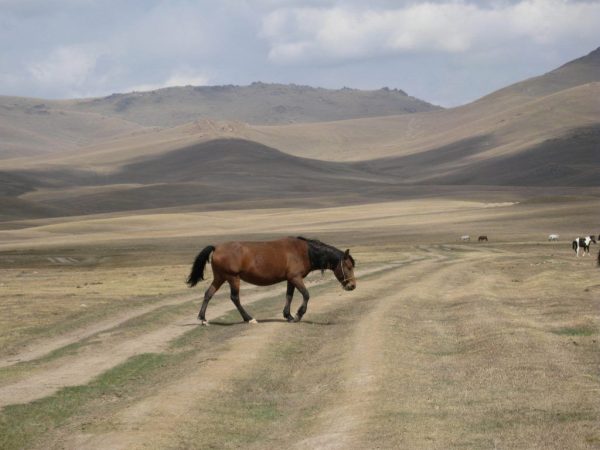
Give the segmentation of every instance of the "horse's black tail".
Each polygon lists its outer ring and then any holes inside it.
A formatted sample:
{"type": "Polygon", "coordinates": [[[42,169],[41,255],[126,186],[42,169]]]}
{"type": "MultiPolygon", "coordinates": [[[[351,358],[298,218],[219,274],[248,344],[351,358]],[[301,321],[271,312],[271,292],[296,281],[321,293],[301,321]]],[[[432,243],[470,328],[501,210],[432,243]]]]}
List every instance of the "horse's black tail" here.
{"type": "Polygon", "coordinates": [[[187,279],[187,284],[191,287],[195,286],[198,282],[204,279],[204,269],[207,262],[211,253],[215,250],[215,246],[209,245],[202,250],[197,256],[193,264],[191,272],[187,279]]]}
{"type": "Polygon", "coordinates": [[[572,249],[575,251],[577,251],[577,240],[573,240],[572,245],[572,249]]]}

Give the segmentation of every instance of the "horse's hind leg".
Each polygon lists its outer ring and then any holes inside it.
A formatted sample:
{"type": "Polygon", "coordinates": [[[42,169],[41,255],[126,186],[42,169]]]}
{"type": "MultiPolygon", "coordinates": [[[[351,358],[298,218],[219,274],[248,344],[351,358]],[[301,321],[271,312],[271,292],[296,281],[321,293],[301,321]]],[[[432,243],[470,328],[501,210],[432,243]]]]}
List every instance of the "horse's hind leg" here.
{"type": "Polygon", "coordinates": [[[295,288],[293,284],[289,281],[288,280],[287,287],[286,298],[286,302],[284,307],[283,314],[284,318],[289,322],[293,321],[294,319],[290,312],[291,305],[295,288]]]}
{"type": "Polygon", "coordinates": [[[215,276],[209,288],[205,291],[204,298],[201,308],[198,315],[198,320],[200,320],[202,325],[208,325],[205,315],[208,304],[210,300],[219,288],[220,288],[224,281],[217,273],[215,276]]]}
{"type": "Polygon", "coordinates": [[[250,323],[257,323],[257,321],[249,315],[245,309],[241,306],[239,294],[240,281],[239,277],[235,277],[228,280],[229,285],[230,283],[231,293],[230,298],[238,310],[242,317],[245,322],[250,323]]]}

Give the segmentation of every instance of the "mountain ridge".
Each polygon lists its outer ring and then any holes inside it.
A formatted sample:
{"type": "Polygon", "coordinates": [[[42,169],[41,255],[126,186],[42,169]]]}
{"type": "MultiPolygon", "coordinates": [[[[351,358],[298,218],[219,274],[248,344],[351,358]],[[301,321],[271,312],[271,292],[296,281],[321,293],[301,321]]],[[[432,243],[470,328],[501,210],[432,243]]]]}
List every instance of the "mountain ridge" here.
{"type": "Polygon", "coordinates": [[[273,125],[288,123],[303,123],[419,112],[441,108],[411,96],[401,90],[385,88],[374,90],[363,90],[347,88],[329,89],[301,85],[255,82],[246,86],[229,85],[207,86],[188,86],[168,87],[150,91],[115,94],[105,97],[76,100],[70,105],[71,109],[98,113],[127,120],[145,126],[174,126],[200,119],[239,121],[251,124],[273,125]],[[170,112],[164,110],[169,108],[177,108],[170,112]]]}

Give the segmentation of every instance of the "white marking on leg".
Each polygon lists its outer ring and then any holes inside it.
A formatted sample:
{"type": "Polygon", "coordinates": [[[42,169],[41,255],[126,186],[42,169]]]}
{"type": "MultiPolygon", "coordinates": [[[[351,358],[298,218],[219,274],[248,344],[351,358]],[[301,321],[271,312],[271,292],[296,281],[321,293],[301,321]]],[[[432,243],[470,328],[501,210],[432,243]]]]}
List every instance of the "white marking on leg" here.
{"type": "Polygon", "coordinates": [[[258,321],[257,320],[253,318],[254,319],[252,319],[247,323],[252,324],[258,324],[258,321]]]}

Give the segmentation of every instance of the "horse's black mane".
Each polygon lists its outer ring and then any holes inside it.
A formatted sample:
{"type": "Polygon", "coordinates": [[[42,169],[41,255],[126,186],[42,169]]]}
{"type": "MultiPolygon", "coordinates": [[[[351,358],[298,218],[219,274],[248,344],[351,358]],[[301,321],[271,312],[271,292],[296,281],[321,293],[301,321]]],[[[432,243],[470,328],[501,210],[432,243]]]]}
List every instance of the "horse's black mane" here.
{"type": "MultiPolygon", "coordinates": [[[[299,235],[297,238],[306,242],[308,246],[308,250],[309,258],[312,270],[321,270],[321,272],[327,269],[335,269],[344,255],[344,252],[332,246],[315,239],[308,239],[299,235]]],[[[354,267],[356,261],[349,255],[350,259],[354,267]]]]}

